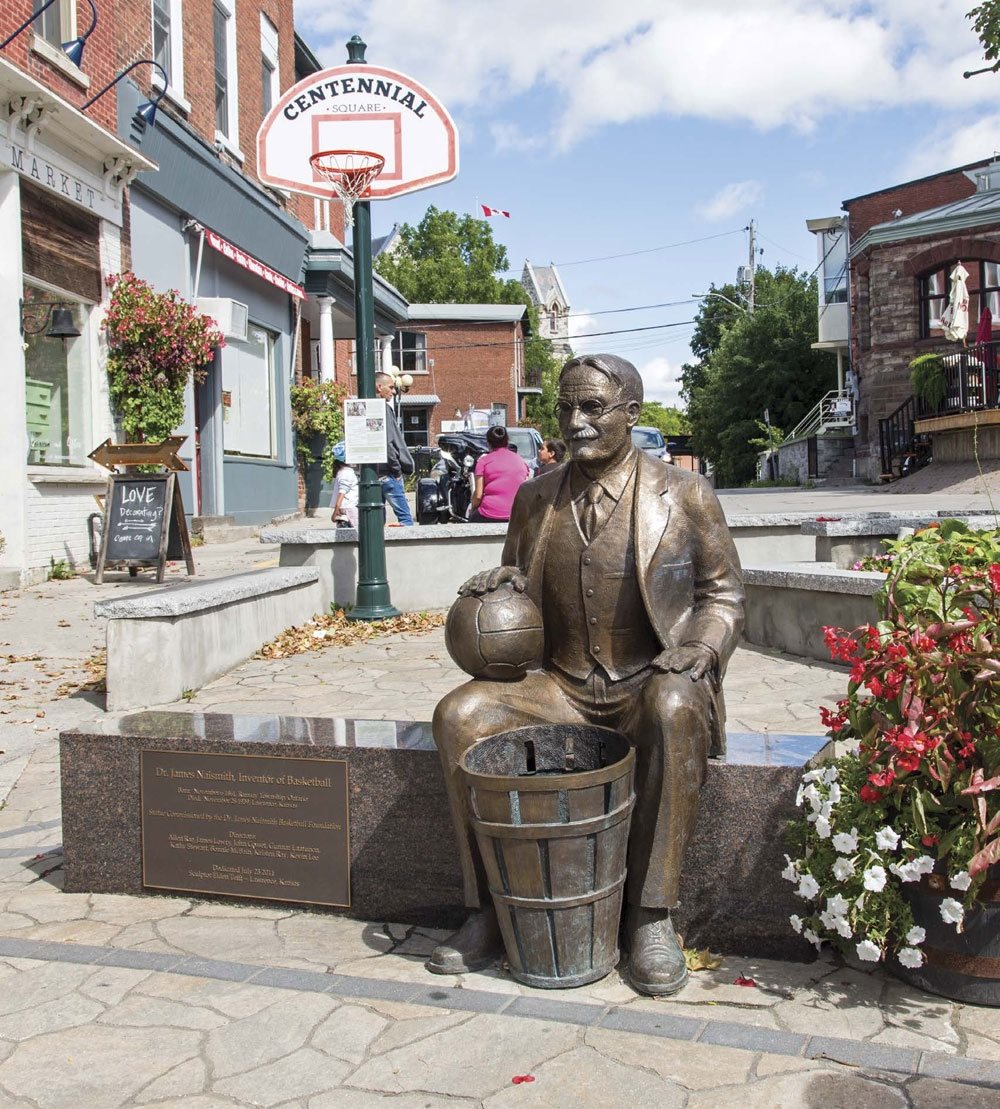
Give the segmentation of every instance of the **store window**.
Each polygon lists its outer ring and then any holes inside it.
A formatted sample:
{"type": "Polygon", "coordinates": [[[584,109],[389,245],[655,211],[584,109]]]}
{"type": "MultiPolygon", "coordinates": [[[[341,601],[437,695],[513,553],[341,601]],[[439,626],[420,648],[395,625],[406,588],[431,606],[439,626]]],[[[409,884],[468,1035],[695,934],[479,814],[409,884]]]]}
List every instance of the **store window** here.
{"type": "MultiPolygon", "coordinates": [[[[67,0],[58,0],[49,6],[32,25],[36,34],[52,45],[58,47],[75,36],[75,18],[74,5],[67,0]]],[[[44,6],[45,0],[33,0],[32,12],[37,15],[44,6]]]]}
{"type": "Polygon", "coordinates": [[[65,466],[86,465],[92,436],[89,345],[87,335],[90,306],[68,295],[26,282],[23,287],[25,334],[26,417],[29,466],[65,466]],[[51,325],[50,304],[54,301],[71,311],[73,322],[82,334],[76,338],[49,338],[46,333],[51,325]]]}
{"type": "Polygon", "coordinates": [[[276,458],[275,409],[274,385],[277,334],[250,323],[246,342],[228,339],[222,355],[223,418],[224,422],[223,441],[225,454],[265,458],[276,458]]]}

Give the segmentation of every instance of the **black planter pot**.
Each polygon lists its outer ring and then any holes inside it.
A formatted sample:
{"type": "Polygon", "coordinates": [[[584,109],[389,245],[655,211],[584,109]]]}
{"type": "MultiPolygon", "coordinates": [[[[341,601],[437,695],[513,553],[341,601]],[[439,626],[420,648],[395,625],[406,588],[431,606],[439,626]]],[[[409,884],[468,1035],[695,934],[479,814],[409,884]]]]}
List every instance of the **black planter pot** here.
{"type": "Polygon", "coordinates": [[[935,874],[924,877],[918,885],[904,886],[904,892],[913,912],[915,923],[926,930],[926,939],[921,948],[925,957],[925,963],[919,968],[905,968],[894,956],[888,960],[888,967],[895,976],[923,990],[964,1003],[1000,1007],[1000,874],[995,866],[983,886],[976,907],[966,911],[962,933],[941,919],[940,910],[942,901],[949,897],[962,898],[961,892],[950,889],[946,877],[935,874]]]}

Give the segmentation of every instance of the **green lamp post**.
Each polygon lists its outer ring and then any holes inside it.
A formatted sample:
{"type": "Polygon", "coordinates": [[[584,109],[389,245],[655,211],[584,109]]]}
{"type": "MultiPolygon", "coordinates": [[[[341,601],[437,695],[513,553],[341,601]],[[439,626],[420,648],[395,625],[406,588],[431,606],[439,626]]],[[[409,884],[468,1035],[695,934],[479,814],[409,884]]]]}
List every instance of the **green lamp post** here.
{"type": "MultiPolygon", "coordinates": [[[[362,464],[360,468],[359,499],[359,558],[356,603],[347,616],[354,620],[374,620],[394,617],[401,613],[392,605],[386,571],[384,532],[384,512],[380,481],[374,464],[362,464]]],[[[358,394],[362,398],[375,398],[374,316],[370,201],[357,199],[353,205],[353,241],[358,394]]],[[[347,44],[349,64],[365,63],[366,44],[355,34],[347,44]]],[[[395,418],[387,407],[386,419],[395,418]]]]}

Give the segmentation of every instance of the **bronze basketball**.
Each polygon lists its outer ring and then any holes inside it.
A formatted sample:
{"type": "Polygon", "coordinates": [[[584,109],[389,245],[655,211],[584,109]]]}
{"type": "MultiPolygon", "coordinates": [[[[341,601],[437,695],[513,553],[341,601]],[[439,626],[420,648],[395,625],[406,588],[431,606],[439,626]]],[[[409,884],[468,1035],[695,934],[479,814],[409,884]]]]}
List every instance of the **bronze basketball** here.
{"type": "Polygon", "coordinates": [[[544,644],[544,637],[541,616],[533,601],[525,594],[514,591],[510,585],[506,584],[483,596],[462,596],[452,605],[447,618],[445,631],[446,645],[451,657],[460,668],[473,677],[497,680],[518,680],[529,670],[540,665],[544,644]]]}

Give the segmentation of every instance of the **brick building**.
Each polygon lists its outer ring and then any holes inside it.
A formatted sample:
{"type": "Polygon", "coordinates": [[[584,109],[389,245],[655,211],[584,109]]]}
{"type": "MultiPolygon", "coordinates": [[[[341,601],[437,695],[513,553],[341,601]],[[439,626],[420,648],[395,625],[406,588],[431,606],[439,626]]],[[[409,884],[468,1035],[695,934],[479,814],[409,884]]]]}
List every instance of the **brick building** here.
{"type": "MultiPolygon", "coordinates": [[[[850,358],[858,399],[855,447],[858,475],[876,480],[885,469],[886,421],[903,407],[901,432],[895,432],[890,452],[907,448],[913,432],[932,431],[931,425],[914,419],[909,363],[919,354],[940,352],[955,373],[968,371],[970,356],[962,345],[945,339],[939,318],[948,300],[951,270],[960,259],[970,274],[970,344],[974,342],[981,310],[989,306],[995,326],[1000,326],[1000,166],[982,161],[845,201],[850,237],[850,358]]],[[[949,433],[934,444],[934,456],[939,459],[968,457],[973,419],[959,410],[969,409],[964,387],[955,380],[956,395],[949,400],[949,427],[935,430],[949,433]]],[[[995,381],[972,366],[973,377],[983,383],[979,407],[997,408],[995,381]]],[[[994,450],[994,432],[980,432],[980,453],[994,450]]]]}
{"type": "Polygon", "coordinates": [[[114,3],[98,4],[96,24],[89,0],[57,0],[43,9],[31,0],[0,0],[0,101],[5,109],[0,141],[0,240],[4,250],[0,271],[0,346],[5,354],[2,370],[5,402],[0,415],[0,519],[0,578],[6,586],[43,577],[54,559],[85,563],[88,552],[87,518],[95,509],[93,494],[102,490],[106,481],[86,457],[89,451],[114,431],[101,355],[99,325],[106,296],[105,277],[129,265],[129,218],[125,187],[136,172],[154,168],[153,162],[116,134],[118,84],[101,93],[117,75],[119,30],[114,3]]]}
{"type": "Polygon", "coordinates": [[[403,430],[409,446],[433,445],[444,424],[465,421],[472,411],[491,414],[488,421],[515,426],[523,416],[524,399],[541,389],[527,380],[524,365],[524,341],[530,327],[525,305],[461,304],[410,304],[407,322],[399,329],[391,348],[392,363],[413,376],[414,384],[400,399],[403,430]]]}

